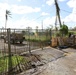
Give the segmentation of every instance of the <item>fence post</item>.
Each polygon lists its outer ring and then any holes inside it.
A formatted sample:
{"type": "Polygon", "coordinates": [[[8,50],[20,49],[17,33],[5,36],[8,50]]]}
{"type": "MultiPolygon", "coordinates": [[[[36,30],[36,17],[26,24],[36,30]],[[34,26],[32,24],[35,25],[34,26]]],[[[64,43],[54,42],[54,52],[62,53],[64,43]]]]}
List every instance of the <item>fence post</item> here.
{"type": "Polygon", "coordinates": [[[28,38],[29,48],[29,53],[31,56],[31,50],[30,45],[31,47],[30,42],[30,29],[28,28],[29,40],[28,38]]]}
{"type": "Polygon", "coordinates": [[[12,72],[12,57],[11,50],[10,37],[10,29],[7,29],[7,34],[8,46],[8,75],[13,75],[12,72]]]}

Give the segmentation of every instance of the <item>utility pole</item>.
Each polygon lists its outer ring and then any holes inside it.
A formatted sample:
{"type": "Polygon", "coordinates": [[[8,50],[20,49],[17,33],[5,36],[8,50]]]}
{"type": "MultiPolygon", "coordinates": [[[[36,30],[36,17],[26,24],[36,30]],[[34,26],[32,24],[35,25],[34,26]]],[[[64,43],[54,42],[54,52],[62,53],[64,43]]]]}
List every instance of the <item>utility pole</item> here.
{"type": "Polygon", "coordinates": [[[55,0],[56,12],[56,16],[55,27],[57,24],[57,18],[58,18],[60,26],[61,27],[62,27],[61,23],[60,14],[60,10],[57,0],[55,0]]]}

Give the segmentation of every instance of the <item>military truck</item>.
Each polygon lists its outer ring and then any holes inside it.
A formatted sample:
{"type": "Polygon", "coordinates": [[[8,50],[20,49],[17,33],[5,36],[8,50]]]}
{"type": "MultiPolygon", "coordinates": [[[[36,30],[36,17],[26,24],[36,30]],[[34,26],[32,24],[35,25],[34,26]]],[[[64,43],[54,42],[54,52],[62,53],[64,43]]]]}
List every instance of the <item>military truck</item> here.
{"type": "MultiPolygon", "coordinates": [[[[24,39],[25,41],[25,38],[22,33],[13,33],[11,34],[10,35],[10,42],[14,44],[14,43],[18,43],[19,41],[20,44],[23,43],[24,39]]],[[[7,41],[8,43],[8,39],[7,35],[4,39],[5,44],[7,41]]]]}

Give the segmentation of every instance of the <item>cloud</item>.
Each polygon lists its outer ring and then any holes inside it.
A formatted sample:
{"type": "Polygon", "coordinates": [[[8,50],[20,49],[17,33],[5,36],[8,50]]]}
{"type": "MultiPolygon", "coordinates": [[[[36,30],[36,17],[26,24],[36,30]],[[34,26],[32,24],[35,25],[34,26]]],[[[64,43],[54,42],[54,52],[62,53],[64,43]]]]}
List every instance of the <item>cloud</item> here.
{"type": "Polygon", "coordinates": [[[16,0],[20,2],[23,0],[16,0]]]}
{"type": "Polygon", "coordinates": [[[75,27],[76,25],[76,14],[70,13],[72,14],[70,14],[63,19],[61,20],[64,21],[65,24],[69,26],[67,27],[75,27]]]}
{"type": "MultiPolygon", "coordinates": [[[[33,29],[37,28],[35,27],[38,26],[38,28],[42,28],[42,26],[41,22],[39,22],[35,20],[35,21],[24,18],[22,18],[18,20],[13,22],[14,21],[8,20],[8,23],[7,28],[19,28],[26,29],[26,27],[32,27],[33,29]]],[[[55,21],[55,16],[51,17],[52,18],[48,17],[43,20],[43,28],[47,28],[49,25],[53,25],[54,27],[55,21]]]]}
{"type": "Polygon", "coordinates": [[[55,23],[55,18],[57,17],[54,16],[52,17],[48,17],[43,20],[43,24],[45,27],[45,28],[49,26],[49,25],[53,25],[54,27],[55,23]]]}
{"type": "Polygon", "coordinates": [[[71,22],[75,22],[74,18],[73,20],[74,15],[72,14],[71,14],[67,16],[62,20],[65,22],[69,22],[67,23],[71,22]]]}
{"type": "MultiPolygon", "coordinates": [[[[7,3],[0,3],[0,10],[1,10],[5,11],[6,9],[11,10],[12,13],[19,14],[23,14],[30,13],[39,12],[41,9],[37,7],[31,8],[33,7],[28,6],[24,6],[20,5],[22,6],[18,5],[10,5],[7,3]]],[[[3,13],[3,12],[2,11],[2,13],[3,13]]]]}
{"type": "Polygon", "coordinates": [[[67,1],[65,0],[58,0],[61,1],[67,1]]]}
{"type": "Polygon", "coordinates": [[[76,22],[76,0],[69,0],[67,3],[67,4],[71,9],[72,7],[72,13],[71,13],[64,18],[64,21],[67,22],[76,22]]]}
{"type": "Polygon", "coordinates": [[[45,4],[52,5],[54,4],[54,0],[49,0],[45,2],[47,3],[45,4]]]}
{"type": "Polygon", "coordinates": [[[43,13],[40,15],[44,16],[48,16],[49,14],[50,13],[42,12],[43,13]]]}
{"type": "MultiPolygon", "coordinates": [[[[46,3],[47,4],[50,6],[54,4],[54,0],[47,0],[46,3]]],[[[64,0],[58,0],[61,1],[66,1],[64,0]]]]}
{"type": "Polygon", "coordinates": [[[34,8],[33,8],[29,6],[24,6],[12,5],[12,12],[18,14],[24,14],[36,12],[38,12],[42,9],[36,7],[34,8]]]}
{"type": "Polygon", "coordinates": [[[9,9],[9,5],[6,3],[0,3],[0,27],[4,26],[2,27],[4,27],[5,23],[5,10],[8,9],[9,9]]]}
{"type": "Polygon", "coordinates": [[[13,22],[12,20],[8,20],[7,28],[20,28],[18,29],[22,28],[20,29],[26,29],[26,27],[33,27],[31,28],[35,29],[37,25],[40,29],[41,28],[41,24],[35,21],[30,20],[25,18],[21,18],[13,22]]]}
{"type": "MultiPolygon", "coordinates": [[[[36,13],[36,12],[40,12],[41,10],[40,8],[36,7],[33,8],[29,6],[20,6],[20,5],[9,5],[8,3],[0,3],[0,27],[5,27],[5,11],[7,9],[7,10],[10,10],[12,14],[14,13],[15,15],[22,14],[22,16],[29,13],[36,13]]],[[[10,27],[10,28],[13,28],[14,27],[15,28],[16,27],[16,28],[19,28],[20,27],[21,28],[20,26],[22,25],[26,25],[27,26],[26,23],[31,21],[30,20],[26,20],[26,22],[25,22],[25,19],[24,20],[20,18],[20,19],[18,19],[17,21],[14,21],[14,22],[9,19],[8,21],[7,27],[9,28],[10,27]],[[16,25],[18,25],[16,26],[16,25]]],[[[38,23],[34,22],[32,24],[34,24],[34,27],[35,25],[39,25],[38,23]]],[[[33,26],[33,25],[32,25],[33,26]]],[[[25,27],[25,26],[24,27],[25,27]]]]}
{"type": "MultiPolygon", "coordinates": [[[[67,16],[64,17],[66,18],[62,18],[61,16],[61,20],[62,22],[65,21],[63,22],[69,26],[67,27],[74,27],[75,24],[76,26],[76,0],[68,0],[67,5],[70,6],[68,7],[72,9],[72,12],[70,14],[69,12],[67,16]]],[[[67,1],[65,0],[58,0],[61,1],[67,1]]],[[[67,11],[69,11],[68,9],[67,11]]],[[[65,8],[65,10],[66,10],[66,9],[65,8]]]]}
{"type": "Polygon", "coordinates": [[[10,8],[10,6],[6,3],[0,3],[0,10],[5,10],[10,8]]]}
{"type": "MultiPolygon", "coordinates": [[[[34,8],[29,6],[24,5],[26,6],[20,5],[10,5],[6,3],[0,3],[0,27],[4,26],[3,27],[5,26],[5,11],[6,9],[10,10],[13,15],[14,12],[15,15],[19,14],[23,17],[18,18],[17,20],[13,21],[13,18],[8,20],[7,28],[23,28],[23,29],[29,26],[29,27],[36,28],[37,25],[40,29],[41,27],[41,22],[35,21],[37,20],[33,21],[32,22],[32,18],[30,21],[28,17],[27,19],[24,17],[22,16],[25,15],[29,13],[29,14],[32,13],[40,12],[41,10],[41,8],[35,7],[34,8]]],[[[76,5],[76,0],[72,1],[74,0],[69,0],[67,4],[68,4],[69,7],[73,9],[72,13],[71,13],[68,15],[63,19],[61,19],[65,22],[76,22],[76,14],[73,13],[76,13],[76,7],[75,3],[76,5]]],[[[51,17],[48,17],[43,20],[43,27],[45,28],[49,26],[50,25],[56,26],[54,25],[55,23],[55,16],[51,17]]],[[[50,5],[54,4],[54,0],[47,0],[46,4],[47,3],[49,5],[50,5]]],[[[42,12],[42,14],[40,15],[44,16],[48,16],[49,14],[50,13],[42,12]]],[[[64,0],[58,0],[61,1],[66,1],[64,0]]],[[[43,6],[44,8],[44,5],[43,6]]]]}
{"type": "Polygon", "coordinates": [[[42,3],[42,7],[45,7],[44,3],[43,5],[42,3]]]}
{"type": "Polygon", "coordinates": [[[73,8],[76,7],[76,0],[69,0],[67,3],[68,6],[73,8]]]}
{"type": "Polygon", "coordinates": [[[76,13],[76,0],[69,0],[67,3],[68,6],[73,9],[72,13],[76,13]]]}

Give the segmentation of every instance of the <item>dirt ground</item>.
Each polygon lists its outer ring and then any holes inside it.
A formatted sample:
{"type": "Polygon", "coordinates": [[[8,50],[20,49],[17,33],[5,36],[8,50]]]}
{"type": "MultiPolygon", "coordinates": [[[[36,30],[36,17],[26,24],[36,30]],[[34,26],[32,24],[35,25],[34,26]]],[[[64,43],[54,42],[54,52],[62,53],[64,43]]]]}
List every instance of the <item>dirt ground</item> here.
{"type": "Polygon", "coordinates": [[[37,66],[36,70],[35,68],[25,71],[27,72],[23,72],[20,74],[17,75],[76,75],[76,49],[70,48],[60,50],[49,47],[47,48],[46,48],[43,50],[38,50],[31,52],[34,54],[40,55],[42,59],[41,63],[45,64],[41,66],[37,66]]]}

